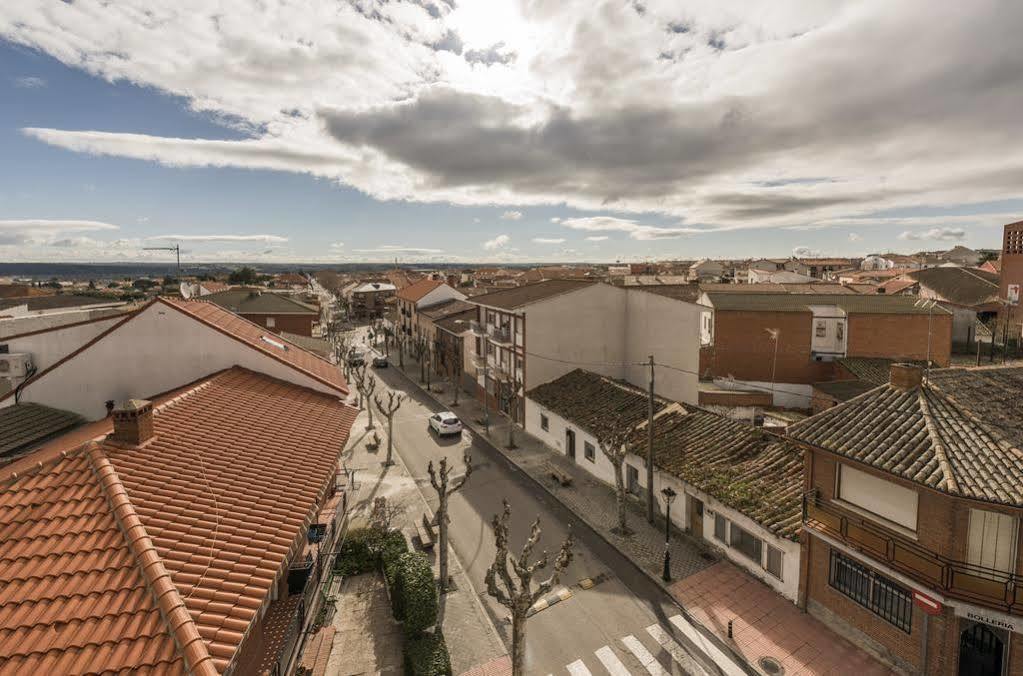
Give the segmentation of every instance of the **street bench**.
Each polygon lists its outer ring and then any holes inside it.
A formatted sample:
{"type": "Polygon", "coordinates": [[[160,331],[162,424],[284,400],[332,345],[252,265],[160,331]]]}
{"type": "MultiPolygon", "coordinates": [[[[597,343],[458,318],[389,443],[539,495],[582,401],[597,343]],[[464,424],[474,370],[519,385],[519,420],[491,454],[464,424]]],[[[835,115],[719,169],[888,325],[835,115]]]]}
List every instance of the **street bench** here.
{"type": "Polygon", "coordinates": [[[573,479],[573,477],[560,469],[555,465],[551,463],[547,463],[545,466],[545,472],[555,481],[563,487],[571,486],[573,479]]]}
{"type": "Polygon", "coordinates": [[[435,531],[428,514],[424,513],[420,522],[416,522],[415,524],[420,541],[422,549],[428,550],[433,548],[436,538],[435,531]]]}

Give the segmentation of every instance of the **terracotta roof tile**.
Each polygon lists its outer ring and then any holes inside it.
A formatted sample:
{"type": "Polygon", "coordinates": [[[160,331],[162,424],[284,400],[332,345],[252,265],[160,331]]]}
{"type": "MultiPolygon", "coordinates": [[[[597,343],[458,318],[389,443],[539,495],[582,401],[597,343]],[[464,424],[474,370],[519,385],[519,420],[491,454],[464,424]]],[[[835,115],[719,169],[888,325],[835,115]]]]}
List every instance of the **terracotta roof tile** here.
{"type": "Polygon", "coordinates": [[[81,423],[81,417],[73,413],[33,403],[23,403],[0,409],[0,456],[12,454],[81,423]]]}
{"type": "MultiPolygon", "coordinates": [[[[267,599],[278,573],[299,547],[305,526],[335,474],[337,461],[356,413],[334,397],[235,367],[164,399],[154,407],[154,438],[140,449],[104,441],[81,446],[81,434],[66,435],[65,455],[41,450],[6,467],[0,505],[0,621],[0,673],[183,672],[199,663],[223,672],[237,652],[247,628],[267,599]]],[[[90,426],[90,432],[109,432],[112,424],[107,420],[90,426]]]]}
{"type": "Polygon", "coordinates": [[[500,309],[512,310],[559,295],[590,286],[597,282],[571,279],[556,279],[533,283],[471,297],[470,302],[500,309]]]}
{"type": "Polygon", "coordinates": [[[425,278],[400,288],[396,295],[397,298],[411,302],[417,302],[435,289],[445,284],[445,282],[440,280],[434,280],[425,278]]]}

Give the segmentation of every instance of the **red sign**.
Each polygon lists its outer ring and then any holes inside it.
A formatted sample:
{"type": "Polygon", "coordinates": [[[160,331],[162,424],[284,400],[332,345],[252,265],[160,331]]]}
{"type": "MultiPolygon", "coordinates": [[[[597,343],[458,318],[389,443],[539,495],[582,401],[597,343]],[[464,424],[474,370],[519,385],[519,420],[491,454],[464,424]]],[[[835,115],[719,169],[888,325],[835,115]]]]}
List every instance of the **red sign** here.
{"type": "Polygon", "coordinates": [[[942,611],[943,607],[941,603],[919,592],[915,591],[914,590],[913,595],[914,604],[924,612],[931,615],[939,615],[942,611]]]}

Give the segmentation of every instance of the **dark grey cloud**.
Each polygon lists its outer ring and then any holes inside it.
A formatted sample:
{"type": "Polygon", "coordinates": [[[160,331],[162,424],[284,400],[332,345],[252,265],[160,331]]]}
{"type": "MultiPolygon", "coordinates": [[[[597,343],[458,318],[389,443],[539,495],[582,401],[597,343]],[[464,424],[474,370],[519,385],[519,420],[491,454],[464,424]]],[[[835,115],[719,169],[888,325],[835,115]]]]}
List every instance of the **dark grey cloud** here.
{"type": "Polygon", "coordinates": [[[456,54],[461,55],[464,47],[463,41],[455,31],[449,30],[442,39],[437,41],[430,45],[435,51],[448,51],[456,54]]]}
{"type": "Polygon", "coordinates": [[[514,62],[517,57],[516,52],[505,50],[505,42],[499,42],[485,49],[478,49],[466,51],[464,57],[469,63],[479,63],[487,65],[502,64],[508,64],[514,62]]]}

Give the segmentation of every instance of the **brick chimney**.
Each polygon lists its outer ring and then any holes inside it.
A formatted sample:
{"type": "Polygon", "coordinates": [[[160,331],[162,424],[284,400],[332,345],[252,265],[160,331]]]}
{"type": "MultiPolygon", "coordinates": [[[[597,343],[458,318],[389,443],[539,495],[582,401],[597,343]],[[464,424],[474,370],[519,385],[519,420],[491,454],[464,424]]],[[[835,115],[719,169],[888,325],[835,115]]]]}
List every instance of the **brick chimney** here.
{"type": "Polygon", "coordinates": [[[115,441],[135,446],[143,445],[154,436],[154,429],[152,403],[148,400],[130,399],[129,400],[117,402],[114,407],[112,413],[114,431],[110,438],[115,441]]]}
{"type": "Polygon", "coordinates": [[[923,371],[922,367],[914,364],[906,363],[892,363],[890,369],[890,382],[891,386],[900,391],[908,391],[921,386],[923,371]]]}

